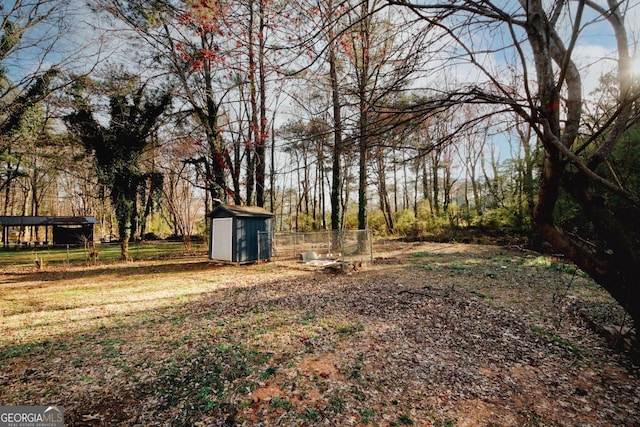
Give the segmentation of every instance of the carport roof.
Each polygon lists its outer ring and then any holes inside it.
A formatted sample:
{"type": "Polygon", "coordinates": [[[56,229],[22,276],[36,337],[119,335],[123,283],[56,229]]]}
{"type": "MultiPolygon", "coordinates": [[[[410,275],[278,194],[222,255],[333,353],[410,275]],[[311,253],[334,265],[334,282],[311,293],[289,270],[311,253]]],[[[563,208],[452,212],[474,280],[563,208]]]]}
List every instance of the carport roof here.
{"type": "Polygon", "coordinates": [[[83,225],[96,224],[98,223],[97,219],[91,216],[0,216],[0,226],[53,226],[76,225],[83,225]]]}

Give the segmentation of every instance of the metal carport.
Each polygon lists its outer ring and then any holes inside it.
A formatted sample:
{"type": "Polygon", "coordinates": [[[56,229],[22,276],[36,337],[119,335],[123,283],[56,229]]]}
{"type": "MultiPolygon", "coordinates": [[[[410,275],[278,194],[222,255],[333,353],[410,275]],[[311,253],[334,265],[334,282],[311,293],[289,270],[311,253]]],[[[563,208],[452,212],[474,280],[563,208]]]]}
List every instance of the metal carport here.
{"type": "Polygon", "coordinates": [[[16,228],[20,230],[30,227],[32,232],[34,228],[45,227],[44,239],[41,241],[33,241],[33,232],[29,241],[24,242],[19,240],[15,241],[16,244],[32,243],[37,244],[82,244],[87,241],[93,242],[94,230],[94,225],[98,223],[96,218],[89,216],[0,216],[0,224],[2,227],[2,242],[4,247],[10,245],[10,230],[16,228]]]}

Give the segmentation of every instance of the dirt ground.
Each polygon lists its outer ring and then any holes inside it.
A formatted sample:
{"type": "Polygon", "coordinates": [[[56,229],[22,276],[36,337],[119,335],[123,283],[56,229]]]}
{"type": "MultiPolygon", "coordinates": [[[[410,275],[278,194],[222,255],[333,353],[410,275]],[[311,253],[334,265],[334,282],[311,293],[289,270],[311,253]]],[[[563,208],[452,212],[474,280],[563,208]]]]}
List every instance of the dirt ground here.
{"type": "Polygon", "coordinates": [[[415,243],[376,248],[375,263],[338,272],[307,268],[297,263],[274,263],[245,266],[223,266],[192,259],[81,267],[37,272],[5,269],[0,276],[1,337],[0,352],[0,402],[5,405],[62,405],[68,426],[146,426],[150,425],[339,426],[640,426],[640,372],[623,350],[617,350],[593,327],[624,328],[625,315],[599,287],[578,270],[555,259],[512,248],[476,245],[415,243]]]}

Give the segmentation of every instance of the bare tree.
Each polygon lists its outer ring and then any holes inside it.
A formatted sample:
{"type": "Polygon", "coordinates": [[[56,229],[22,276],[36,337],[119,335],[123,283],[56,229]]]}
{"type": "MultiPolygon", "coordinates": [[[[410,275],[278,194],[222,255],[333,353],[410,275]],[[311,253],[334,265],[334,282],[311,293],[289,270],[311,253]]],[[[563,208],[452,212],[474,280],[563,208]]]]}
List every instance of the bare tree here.
{"type": "Polygon", "coordinates": [[[628,39],[625,14],[637,6],[634,2],[609,0],[605,4],[589,0],[548,2],[541,0],[521,0],[517,2],[464,1],[430,2],[395,1],[389,2],[411,8],[418,16],[441,29],[450,39],[450,57],[465,64],[483,76],[482,81],[468,84],[441,97],[440,106],[463,102],[496,104],[517,114],[532,128],[545,152],[533,216],[537,229],[555,250],[564,254],[605,288],[631,316],[638,331],[640,326],[640,242],[637,217],[640,209],[639,189],[616,179],[621,171],[616,171],[610,161],[616,150],[630,143],[626,136],[630,127],[637,123],[638,77],[632,71],[632,47],[628,39]],[[584,70],[580,67],[576,46],[596,22],[601,32],[605,23],[616,42],[610,63],[615,71],[616,101],[606,121],[586,124],[583,89],[584,70]],[[574,230],[564,228],[555,210],[562,197],[567,197],[577,206],[586,225],[574,230]],[[500,79],[514,69],[522,77],[520,86],[500,79]],[[499,62],[490,60],[498,57],[509,65],[503,70],[498,70],[499,62]]]}
{"type": "Polygon", "coordinates": [[[28,127],[28,114],[51,93],[53,81],[61,73],[59,68],[46,65],[52,56],[51,51],[61,37],[63,19],[61,15],[66,3],[49,0],[30,2],[18,0],[0,4],[0,190],[7,189],[5,201],[9,200],[9,187],[14,179],[23,176],[21,150],[19,149],[21,128],[28,127]]]}
{"type": "Polygon", "coordinates": [[[348,3],[331,0],[299,0],[294,3],[295,25],[285,35],[295,43],[290,47],[301,55],[293,62],[298,68],[294,68],[291,74],[298,75],[303,87],[302,91],[306,92],[310,91],[316,102],[309,105],[307,96],[301,96],[294,93],[292,97],[295,104],[310,120],[315,117],[320,117],[331,124],[332,141],[330,150],[331,162],[330,200],[331,210],[331,229],[336,230],[343,228],[344,204],[344,177],[345,171],[344,160],[346,147],[344,142],[345,132],[344,110],[345,106],[345,53],[341,46],[340,36],[348,24],[343,18],[349,7],[348,3]],[[316,95],[327,92],[327,98],[316,95]]]}
{"type": "MultiPolygon", "coordinates": [[[[465,189],[464,193],[465,201],[465,207],[467,211],[467,217],[471,218],[471,205],[477,217],[481,217],[483,212],[482,207],[480,181],[478,176],[479,172],[479,164],[485,149],[487,138],[491,124],[490,122],[483,122],[477,127],[469,127],[462,132],[460,136],[460,142],[455,145],[454,149],[457,153],[465,170],[465,189]],[[469,184],[473,200],[473,205],[469,200],[469,184]]],[[[472,105],[462,110],[466,112],[464,117],[472,114],[472,105]]]]}
{"type": "MultiPolygon", "coordinates": [[[[343,210],[342,205],[343,187],[342,178],[343,180],[342,162],[343,148],[343,128],[342,109],[338,77],[338,57],[337,52],[338,41],[336,37],[336,31],[334,22],[335,18],[335,4],[332,0],[328,0],[326,10],[326,17],[328,17],[328,21],[326,37],[328,41],[327,56],[327,60],[329,67],[329,78],[331,91],[333,127],[332,173],[331,190],[330,203],[331,201],[331,226],[332,230],[338,230],[342,229],[343,221],[343,210]]],[[[333,242],[334,247],[337,247],[337,243],[333,242]]]]}
{"type": "Polygon", "coordinates": [[[46,195],[53,193],[45,189],[55,184],[56,175],[53,171],[62,160],[67,161],[59,140],[55,140],[56,129],[53,125],[59,112],[53,95],[74,81],[70,74],[78,75],[89,72],[102,56],[103,47],[99,32],[88,32],[88,26],[79,17],[83,13],[72,0],[11,0],[0,3],[0,189],[4,197],[4,213],[15,213],[12,203],[20,198],[14,185],[18,179],[25,181],[21,184],[30,188],[31,213],[38,213],[46,195]]]}
{"type": "Polygon", "coordinates": [[[300,120],[286,124],[278,130],[280,135],[287,143],[283,150],[290,160],[293,168],[292,172],[297,177],[296,182],[299,197],[298,199],[297,212],[302,213],[312,222],[308,225],[313,229],[317,229],[325,224],[323,219],[325,215],[323,202],[325,190],[324,182],[325,158],[325,152],[327,145],[327,139],[330,134],[330,129],[326,122],[319,120],[312,120],[307,123],[300,120]]]}
{"type": "Polygon", "coordinates": [[[164,186],[162,191],[165,208],[162,213],[166,221],[173,229],[174,235],[182,237],[185,248],[187,251],[191,249],[191,237],[196,234],[197,224],[204,216],[205,205],[197,193],[197,187],[194,183],[196,178],[192,169],[187,167],[187,164],[177,161],[178,156],[170,155],[166,162],[163,171],[165,178],[164,186]]]}

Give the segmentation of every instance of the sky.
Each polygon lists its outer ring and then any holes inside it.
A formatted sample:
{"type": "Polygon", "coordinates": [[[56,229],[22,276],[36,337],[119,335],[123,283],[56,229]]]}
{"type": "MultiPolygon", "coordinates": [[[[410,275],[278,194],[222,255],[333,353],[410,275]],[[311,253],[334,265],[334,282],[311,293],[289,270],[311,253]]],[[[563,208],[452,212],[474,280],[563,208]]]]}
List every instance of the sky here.
{"type": "MultiPolygon", "coordinates": [[[[44,25],[33,31],[28,32],[25,37],[31,40],[26,43],[33,46],[23,50],[4,64],[14,79],[30,74],[39,68],[46,68],[53,64],[64,63],[66,67],[77,73],[89,71],[97,62],[111,58],[112,61],[121,61],[132,52],[118,51],[118,43],[106,44],[102,42],[109,39],[108,29],[113,27],[113,22],[109,22],[105,16],[92,13],[84,0],[54,0],[52,4],[57,4],[64,9],[64,26],[55,27],[59,22],[52,22],[50,26],[44,25]],[[61,38],[56,41],[56,48],[47,53],[46,59],[41,63],[45,51],[48,47],[34,42],[44,35],[61,38]]],[[[574,53],[577,63],[590,70],[584,74],[585,94],[589,94],[598,85],[598,77],[612,66],[612,54],[615,47],[615,39],[608,24],[603,22],[592,21],[594,17],[587,7],[583,22],[590,22],[583,28],[574,53]]],[[[640,0],[629,0],[623,3],[628,9],[626,22],[630,29],[629,34],[630,42],[637,46],[640,29],[640,0]]],[[[447,72],[446,77],[460,80],[476,78],[475,74],[467,67],[459,66],[456,70],[447,72]]],[[[505,59],[488,53],[482,61],[499,70],[505,59]]],[[[497,37],[509,36],[505,34],[493,33],[485,40],[474,40],[474,42],[487,44],[502,43],[497,37]]],[[[9,0],[5,5],[5,11],[15,1],[9,0]]],[[[606,0],[595,0],[597,4],[606,5],[606,0]]]]}
{"type": "MultiPolygon", "coordinates": [[[[64,0],[69,2],[64,11],[65,26],[56,27],[56,22],[27,34],[31,40],[37,40],[44,34],[60,37],[54,50],[53,49],[41,64],[40,59],[47,46],[40,46],[35,42],[31,48],[22,51],[5,65],[15,79],[33,72],[39,68],[44,69],[53,64],[64,63],[67,68],[77,73],[87,72],[99,61],[117,62],[126,60],[132,53],[118,48],[108,31],[114,24],[103,15],[97,15],[91,12],[83,0],[64,0]],[[100,44],[105,40],[112,40],[109,44],[100,44]]],[[[615,39],[608,24],[594,20],[594,15],[587,11],[583,21],[589,23],[582,30],[574,52],[576,63],[585,70],[583,76],[584,94],[588,95],[597,87],[599,77],[613,66],[614,62],[612,58],[615,46],[615,39]]],[[[448,69],[438,77],[442,82],[455,83],[471,82],[482,78],[468,66],[459,65],[454,69],[448,69]]],[[[623,3],[628,9],[626,22],[631,27],[629,33],[630,42],[635,46],[640,35],[640,0],[629,0],[623,3]]],[[[503,51],[498,54],[487,53],[478,57],[481,62],[498,75],[504,70],[513,52],[503,51]]],[[[475,39],[473,43],[492,45],[509,39],[509,34],[487,33],[485,39],[475,39]]],[[[606,5],[606,0],[594,0],[597,4],[606,5]]],[[[65,4],[54,0],[54,4],[65,4]]],[[[570,28],[566,24],[559,28],[570,28]]],[[[283,124],[287,119],[279,118],[283,124]]]]}
{"type": "MultiPolygon", "coordinates": [[[[19,48],[15,50],[2,62],[14,84],[24,78],[44,71],[51,67],[61,68],[68,73],[81,74],[89,72],[97,64],[113,55],[113,47],[101,42],[108,34],[100,19],[87,6],[84,0],[37,0],[42,2],[46,8],[54,8],[55,12],[41,23],[25,32],[19,48]]],[[[25,23],[25,14],[32,12],[35,1],[5,0],[0,17],[4,19],[16,3],[23,4],[22,8],[11,13],[10,18],[14,22],[25,23]]]]}

